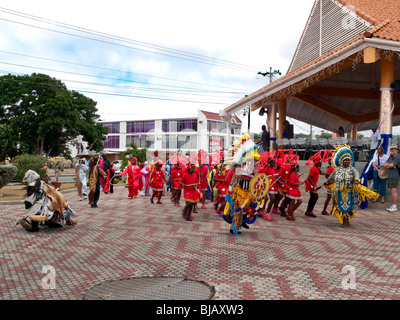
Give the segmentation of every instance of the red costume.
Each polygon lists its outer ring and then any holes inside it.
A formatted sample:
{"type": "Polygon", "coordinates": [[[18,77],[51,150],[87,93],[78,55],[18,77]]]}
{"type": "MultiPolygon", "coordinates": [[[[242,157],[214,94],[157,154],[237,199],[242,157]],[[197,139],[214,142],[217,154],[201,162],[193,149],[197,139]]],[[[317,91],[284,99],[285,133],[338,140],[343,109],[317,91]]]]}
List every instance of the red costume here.
{"type": "Polygon", "coordinates": [[[283,165],[279,171],[278,181],[276,183],[278,192],[286,192],[287,184],[290,172],[290,166],[286,165],[283,165]]]}
{"type": "Polygon", "coordinates": [[[287,193],[286,197],[291,198],[289,199],[294,199],[296,200],[301,199],[301,193],[299,189],[299,185],[292,185],[296,183],[296,184],[299,183],[299,177],[296,172],[292,172],[289,177],[289,178],[287,186],[287,193]]]}
{"type": "Polygon", "coordinates": [[[317,185],[320,173],[320,169],[316,166],[315,165],[310,169],[309,176],[310,178],[313,184],[313,186],[308,179],[305,182],[306,192],[310,191],[315,193],[319,191],[316,189],[315,188],[317,185]]]}
{"type": "Polygon", "coordinates": [[[183,185],[183,193],[185,201],[189,202],[196,203],[200,201],[200,191],[198,188],[198,181],[199,183],[198,177],[195,173],[191,174],[187,171],[183,176],[181,182],[183,185]]]}
{"type": "Polygon", "coordinates": [[[123,172],[119,174],[119,176],[123,176],[127,174],[128,174],[129,179],[128,180],[128,198],[132,198],[137,196],[139,192],[142,180],[142,175],[140,167],[136,164],[137,160],[136,158],[132,158],[131,160],[131,164],[126,167],[123,172]]]}
{"type": "Polygon", "coordinates": [[[181,167],[175,168],[177,167],[173,167],[171,170],[170,178],[171,180],[171,185],[173,189],[182,190],[183,187],[182,186],[180,183],[180,182],[182,179],[184,172],[182,168],[181,167]]]}
{"type": "Polygon", "coordinates": [[[154,168],[151,173],[150,178],[150,186],[153,190],[154,191],[164,191],[164,182],[165,176],[164,172],[160,169],[154,168]]]}
{"type": "Polygon", "coordinates": [[[276,168],[269,166],[267,166],[262,169],[258,171],[258,173],[262,173],[267,175],[268,177],[269,175],[270,183],[270,187],[268,193],[271,194],[277,194],[278,192],[278,187],[276,183],[275,182],[277,178],[276,174],[279,172],[275,169],[276,168]]]}
{"type": "Polygon", "coordinates": [[[207,166],[203,165],[202,167],[196,167],[195,171],[195,175],[196,173],[197,177],[200,177],[200,183],[199,190],[203,190],[203,191],[207,190],[208,184],[208,180],[207,178],[209,174],[209,170],[208,170],[207,166]]]}

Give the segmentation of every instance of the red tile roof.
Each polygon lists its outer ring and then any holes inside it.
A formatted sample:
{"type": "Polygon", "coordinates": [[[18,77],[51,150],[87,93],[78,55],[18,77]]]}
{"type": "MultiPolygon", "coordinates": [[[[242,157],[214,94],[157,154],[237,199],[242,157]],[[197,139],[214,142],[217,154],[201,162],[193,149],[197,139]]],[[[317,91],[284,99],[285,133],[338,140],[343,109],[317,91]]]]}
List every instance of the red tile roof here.
{"type": "Polygon", "coordinates": [[[376,37],[389,40],[400,41],[400,0],[381,0],[377,1],[365,0],[337,0],[345,6],[353,6],[356,14],[360,17],[374,25],[375,27],[368,31],[373,37],[376,37]]]}
{"type": "MultiPolygon", "coordinates": [[[[207,119],[212,120],[220,121],[224,121],[220,116],[218,113],[216,113],[200,110],[206,117],[207,119]]],[[[235,123],[240,124],[242,124],[242,122],[238,117],[234,116],[235,123]]]]}

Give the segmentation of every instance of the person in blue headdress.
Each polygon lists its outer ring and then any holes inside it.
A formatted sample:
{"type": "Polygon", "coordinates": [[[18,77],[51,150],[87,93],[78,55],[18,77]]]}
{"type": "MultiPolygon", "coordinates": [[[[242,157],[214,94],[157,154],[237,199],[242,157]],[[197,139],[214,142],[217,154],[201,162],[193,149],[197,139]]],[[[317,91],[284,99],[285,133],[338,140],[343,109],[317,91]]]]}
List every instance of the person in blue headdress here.
{"type": "Polygon", "coordinates": [[[354,218],[357,208],[361,201],[367,197],[370,198],[378,198],[380,195],[375,193],[361,185],[359,179],[359,173],[355,167],[355,162],[353,154],[350,147],[346,145],[343,145],[338,147],[333,157],[332,162],[335,168],[333,172],[324,184],[330,188],[333,196],[333,204],[332,215],[336,216],[342,225],[342,227],[348,227],[349,225],[350,219],[354,218]]]}

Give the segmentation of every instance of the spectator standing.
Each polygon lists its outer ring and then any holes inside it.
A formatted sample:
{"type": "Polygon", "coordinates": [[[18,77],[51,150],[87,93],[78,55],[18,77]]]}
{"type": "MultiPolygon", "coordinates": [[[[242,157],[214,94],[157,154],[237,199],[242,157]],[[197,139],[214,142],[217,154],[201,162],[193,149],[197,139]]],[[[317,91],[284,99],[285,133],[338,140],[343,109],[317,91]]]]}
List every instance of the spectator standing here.
{"type": "Polygon", "coordinates": [[[376,149],[380,146],[381,142],[381,136],[378,129],[377,125],[373,124],[371,127],[372,132],[373,132],[370,138],[370,160],[373,159],[376,149]]]}
{"type": "MultiPolygon", "coordinates": [[[[373,188],[374,192],[379,193],[380,196],[382,196],[381,203],[385,203],[384,198],[386,194],[387,180],[387,178],[380,177],[379,172],[380,169],[383,168],[383,164],[388,160],[389,156],[384,153],[384,149],[381,147],[376,148],[377,152],[375,155],[372,160],[372,165],[374,169],[373,172],[373,188]]],[[[371,201],[374,202],[378,201],[375,199],[371,201]]]]}
{"type": "Polygon", "coordinates": [[[262,149],[263,149],[261,153],[268,151],[269,151],[270,138],[270,134],[267,130],[266,126],[264,124],[262,127],[262,134],[261,139],[262,149]]]}
{"type": "Polygon", "coordinates": [[[392,205],[387,210],[391,212],[397,212],[397,189],[400,177],[399,172],[398,166],[400,165],[400,156],[398,152],[398,145],[390,145],[390,155],[387,161],[382,165],[388,169],[388,177],[387,184],[391,191],[392,199],[392,205]]]}
{"type": "Polygon", "coordinates": [[[74,162],[73,164],[75,168],[76,184],[78,195],[80,199],[79,200],[81,201],[85,199],[87,199],[87,175],[89,171],[89,169],[84,158],[80,159],[82,158],[77,157],[74,162]]]}

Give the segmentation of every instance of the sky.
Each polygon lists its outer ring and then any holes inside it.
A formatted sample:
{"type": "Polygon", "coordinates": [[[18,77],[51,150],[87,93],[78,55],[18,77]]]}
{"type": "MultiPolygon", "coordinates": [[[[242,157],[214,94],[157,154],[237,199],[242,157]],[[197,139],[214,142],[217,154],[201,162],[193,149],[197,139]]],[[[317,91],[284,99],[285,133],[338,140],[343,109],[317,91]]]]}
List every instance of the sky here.
{"type": "MultiPolygon", "coordinates": [[[[218,112],[269,83],[269,78],[261,76],[257,72],[280,71],[282,76],[286,74],[315,0],[283,0],[279,1],[251,0],[245,2],[233,0],[206,0],[200,1],[178,0],[158,0],[148,1],[126,0],[105,1],[101,0],[60,1],[48,0],[0,0],[0,75],[11,73],[16,74],[44,73],[63,81],[69,90],[78,91],[95,100],[102,120],[128,120],[153,119],[196,116],[199,110],[218,112]]],[[[267,117],[260,117],[257,112],[251,112],[250,131],[259,133],[267,117]]],[[[296,133],[309,133],[310,125],[290,119],[296,133]]],[[[241,119],[246,132],[248,125],[246,116],[241,119]]],[[[320,132],[319,128],[314,128],[314,132],[320,132]]]]}

